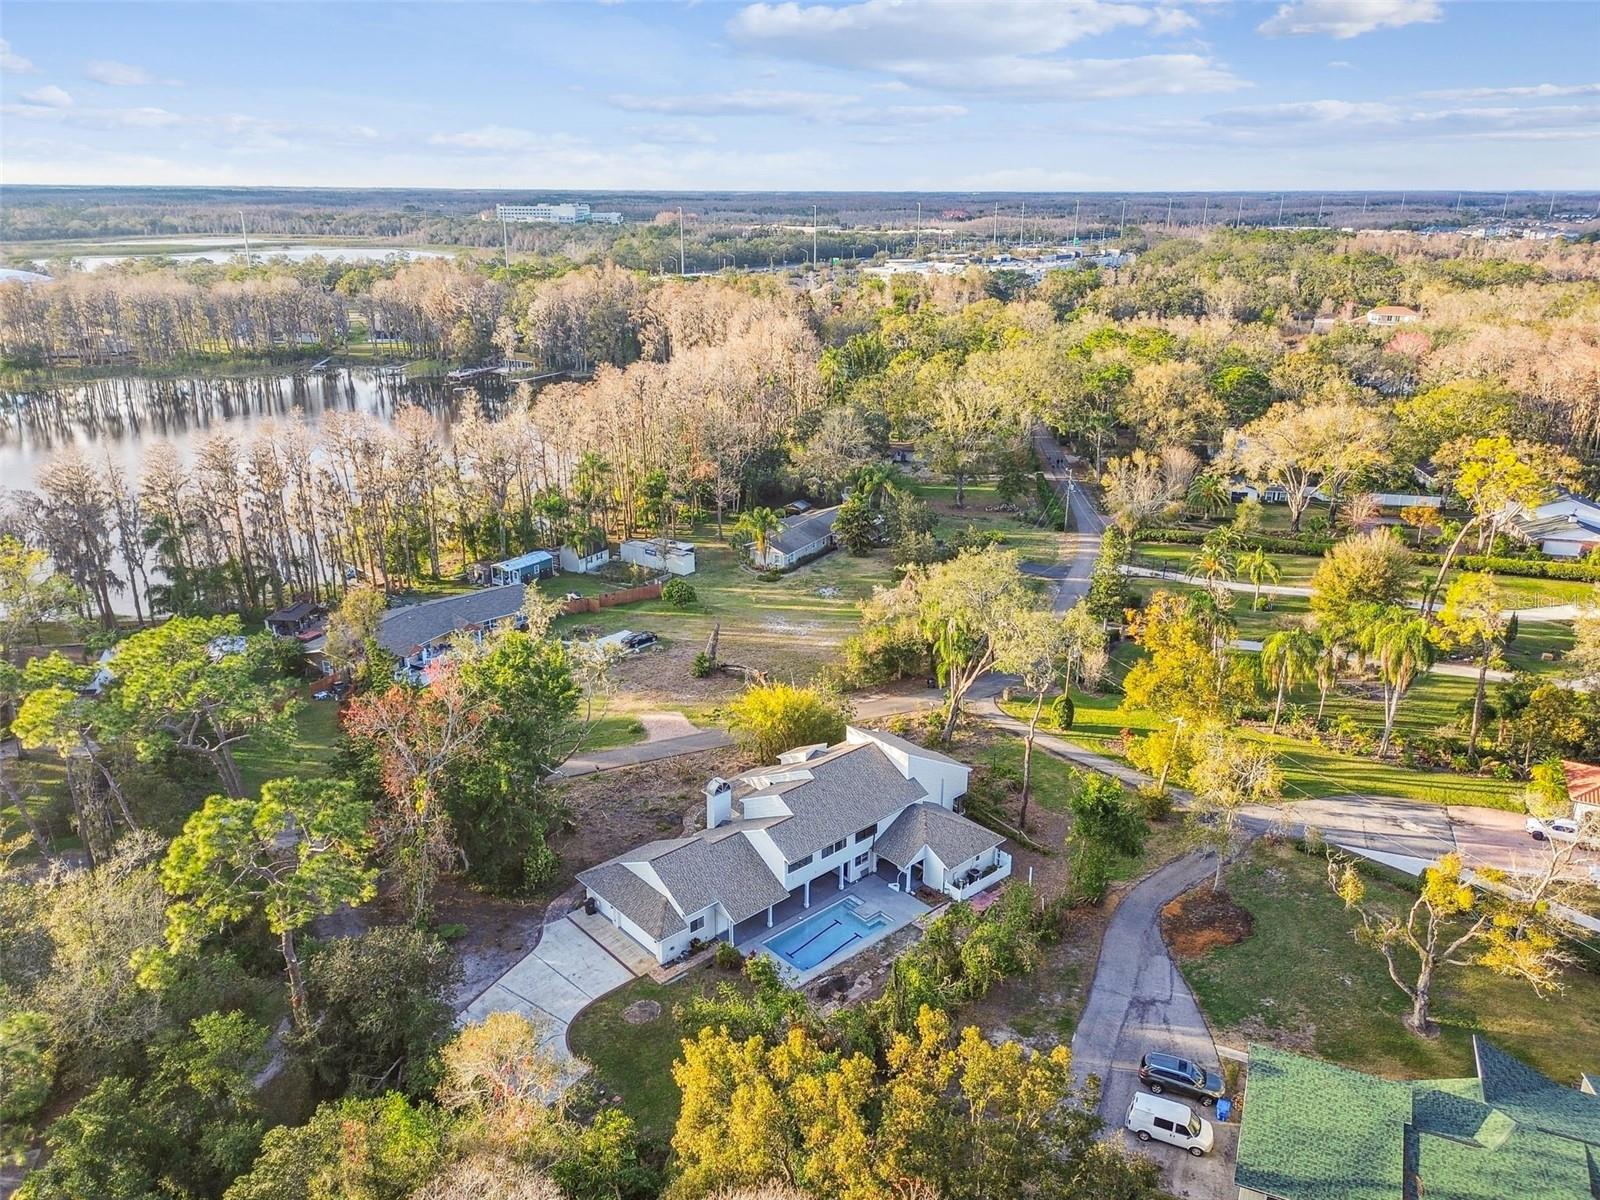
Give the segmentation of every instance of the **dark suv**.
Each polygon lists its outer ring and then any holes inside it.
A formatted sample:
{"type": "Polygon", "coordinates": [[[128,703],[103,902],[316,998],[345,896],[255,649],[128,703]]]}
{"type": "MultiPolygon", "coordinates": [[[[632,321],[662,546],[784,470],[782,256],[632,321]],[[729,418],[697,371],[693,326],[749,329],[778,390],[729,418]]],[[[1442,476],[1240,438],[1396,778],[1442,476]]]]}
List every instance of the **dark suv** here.
{"type": "Polygon", "coordinates": [[[1174,1055],[1159,1053],[1148,1053],[1142,1058],[1138,1071],[1140,1081],[1153,1093],[1159,1094],[1167,1091],[1196,1098],[1209,1107],[1224,1095],[1224,1084],[1220,1076],[1204,1070],[1192,1062],[1174,1055]]]}

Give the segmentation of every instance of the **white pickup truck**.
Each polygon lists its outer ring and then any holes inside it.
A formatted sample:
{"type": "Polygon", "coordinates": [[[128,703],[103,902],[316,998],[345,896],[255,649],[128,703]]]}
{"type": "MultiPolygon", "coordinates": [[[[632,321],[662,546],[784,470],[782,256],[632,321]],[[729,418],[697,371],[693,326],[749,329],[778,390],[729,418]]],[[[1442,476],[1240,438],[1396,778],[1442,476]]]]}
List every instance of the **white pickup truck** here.
{"type": "Polygon", "coordinates": [[[1543,819],[1530,815],[1525,821],[1525,830],[1536,841],[1555,841],[1581,844],[1588,848],[1600,848],[1600,824],[1592,818],[1581,822],[1575,817],[1562,817],[1543,819]]]}

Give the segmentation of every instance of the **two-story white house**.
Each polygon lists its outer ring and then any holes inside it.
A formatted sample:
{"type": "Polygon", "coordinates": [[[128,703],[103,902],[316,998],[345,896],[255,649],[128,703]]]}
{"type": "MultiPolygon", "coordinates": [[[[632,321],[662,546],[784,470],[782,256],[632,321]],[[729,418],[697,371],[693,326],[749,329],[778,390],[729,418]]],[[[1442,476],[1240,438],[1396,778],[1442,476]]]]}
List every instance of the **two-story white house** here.
{"type": "Polygon", "coordinates": [[[968,785],[968,766],[892,735],[848,727],[843,744],[800,747],[781,755],[776,765],[754,769],[730,780],[712,779],[706,788],[706,828],[687,836],[651,842],[577,874],[595,908],[663,964],[677,958],[696,940],[740,942],[771,928],[777,907],[792,899],[809,909],[813,900],[874,875],[891,882],[894,890],[909,892],[920,885],[960,900],[970,897],[1009,877],[1012,861],[1001,836],[953,811],[968,785]]]}

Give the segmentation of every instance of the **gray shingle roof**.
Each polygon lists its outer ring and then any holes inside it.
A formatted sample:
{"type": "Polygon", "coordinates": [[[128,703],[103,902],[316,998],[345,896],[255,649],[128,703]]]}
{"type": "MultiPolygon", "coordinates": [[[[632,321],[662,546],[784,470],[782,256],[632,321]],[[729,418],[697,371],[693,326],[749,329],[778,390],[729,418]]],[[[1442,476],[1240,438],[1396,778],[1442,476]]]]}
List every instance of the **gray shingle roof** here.
{"type": "Polygon", "coordinates": [[[792,554],[803,550],[824,537],[831,531],[839,510],[837,506],[785,519],[780,530],[769,539],[769,545],[784,554],[792,554]]]}
{"type": "Polygon", "coordinates": [[[919,803],[905,810],[877,839],[874,848],[880,857],[903,869],[914,859],[925,845],[948,867],[954,867],[1003,842],[1003,837],[965,817],[932,803],[919,803]]]}
{"type": "Polygon", "coordinates": [[[666,897],[620,862],[614,860],[580,872],[577,877],[586,887],[603,898],[657,942],[688,928],[666,897]]]}
{"type": "Polygon", "coordinates": [[[790,862],[819,850],[869,824],[877,822],[927,796],[920,783],[904,777],[878,746],[868,742],[843,747],[786,769],[809,771],[812,779],[781,784],[760,794],[779,794],[793,816],[770,825],[767,833],[790,862]]]}
{"type": "Polygon", "coordinates": [[[378,641],[388,652],[404,657],[415,647],[425,645],[447,634],[471,625],[483,625],[515,616],[521,609],[525,588],[519,584],[487,588],[390,610],[382,615],[379,622],[378,641]]]}

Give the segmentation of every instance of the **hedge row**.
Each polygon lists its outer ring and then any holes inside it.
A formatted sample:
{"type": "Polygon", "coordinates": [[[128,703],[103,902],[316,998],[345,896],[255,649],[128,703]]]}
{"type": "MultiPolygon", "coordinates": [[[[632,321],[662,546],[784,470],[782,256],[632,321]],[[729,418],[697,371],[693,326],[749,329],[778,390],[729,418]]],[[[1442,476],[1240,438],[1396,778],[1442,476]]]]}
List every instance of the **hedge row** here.
{"type": "MultiPolygon", "coordinates": [[[[1600,562],[1466,554],[1456,556],[1455,564],[1463,570],[1530,578],[1600,583],[1600,562]]],[[[1269,552],[1322,556],[1334,543],[1327,539],[1256,534],[1242,536],[1241,544],[1249,548],[1259,548],[1269,552]]],[[[1199,545],[1206,539],[1207,531],[1179,528],[1156,528],[1140,531],[1139,540],[1158,544],[1181,545],[1199,545]]],[[[1413,551],[1414,558],[1421,564],[1437,566],[1444,560],[1439,553],[1413,551]]]]}

